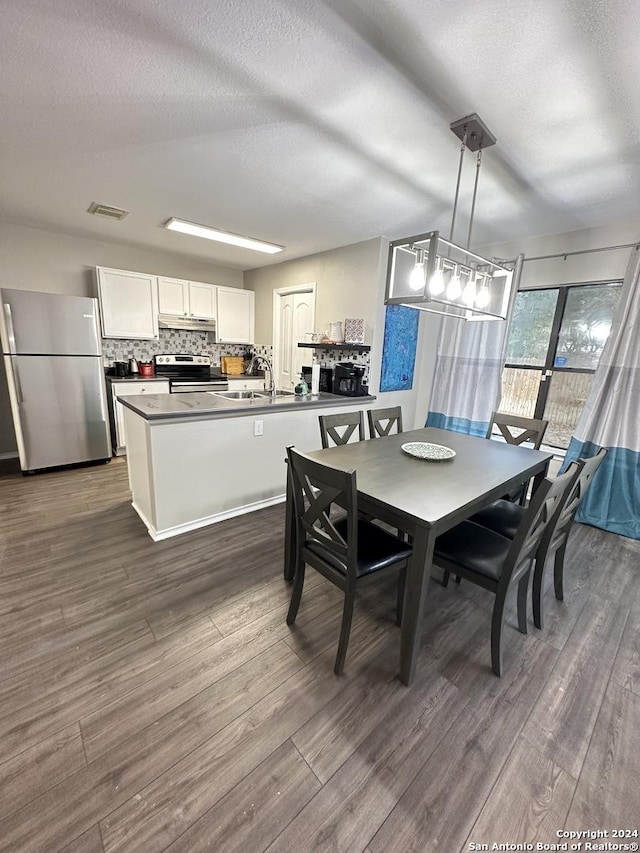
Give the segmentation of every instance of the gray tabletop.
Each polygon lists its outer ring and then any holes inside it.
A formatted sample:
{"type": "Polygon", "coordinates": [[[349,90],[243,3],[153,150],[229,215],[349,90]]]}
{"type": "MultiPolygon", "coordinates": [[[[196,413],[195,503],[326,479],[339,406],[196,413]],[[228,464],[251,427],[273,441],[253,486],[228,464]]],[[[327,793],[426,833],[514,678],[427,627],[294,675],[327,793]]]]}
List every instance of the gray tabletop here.
{"type": "Polygon", "coordinates": [[[344,469],[356,469],[358,490],[361,499],[389,506],[395,516],[401,515],[414,523],[437,528],[438,534],[535,474],[552,458],[553,454],[435,428],[424,428],[404,433],[312,452],[307,455],[323,463],[344,469]],[[435,462],[419,459],[402,452],[401,445],[413,442],[431,442],[451,448],[457,454],[452,460],[435,462]]]}

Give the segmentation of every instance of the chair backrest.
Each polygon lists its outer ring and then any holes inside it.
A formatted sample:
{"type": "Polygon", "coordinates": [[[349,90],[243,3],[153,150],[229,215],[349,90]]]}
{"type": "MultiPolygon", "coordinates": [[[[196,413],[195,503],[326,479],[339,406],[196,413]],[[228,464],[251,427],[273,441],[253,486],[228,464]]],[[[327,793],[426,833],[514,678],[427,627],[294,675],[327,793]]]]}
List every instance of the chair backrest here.
{"type": "Polygon", "coordinates": [[[384,436],[389,435],[395,425],[397,434],[403,432],[402,417],[402,410],[400,406],[378,409],[371,409],[367,411],[369,430],[369,436],[371,439],[384,436]]]}
{"type": "Polygon", "coordinates": [[[328,448],[331,444],[340,445],[346,444],[357,428],[359,441],[365,440],[365,432],[363,410],[353,412],[348,412],[331,415],[320,415],[319,418],[322,446],[324,449],[328,448]]]}
{"type": "Polygon", "coordinates": [[[607,453],[607,448],[602,448],[594,457],[587,459],[581,459],[571,464],[577,467],[578,475],[568,492],[564,503],[557,513],[557,518],[545,535],[548,545],[549,552],[557,549],[568,536],[579,505],[591,483],[592,479],[607,453]]]}
{"type": "Polygon", "coordinates": [[[494,425],[498,428],[507,443],[515,445],[519,445],[527,441],[532,443],[534,449],[539,449],[549,422],[545,420],[523,417],[500,412],[493,412],[486,436],[491,439],[494,425]]]}
{"type": "Polygon", "coordinates": [[[328,562],[324,574],[333,575],[331,563],[338,562],[344,569],[341,573],[334,569],[335,574],[355,580],[358,542],[356,474],[354,470],[346,471],[335,469],[312,460],[292,447],[287,447],[287,455],[292,487],[294,512],[296,527],[296,544],[300,554],[311,550],[314,556],[328,562]],[[331,510],[334,502],[342,509],[341,517],[347,519],[346,538],[339,532],[331,518],[331,510]]]}
{"type": "Polygon", "coordinates": [[[524,513],[513,540],[502,570],[500,585],[507,585],[522,576],[531,566],[546,529],[556,519],[556,514],[564,503],[568,494],[579,474],[579,467],[576,462],[571,464],[565,473],[553,479],[545,478],[538,487],[524,513]]]}

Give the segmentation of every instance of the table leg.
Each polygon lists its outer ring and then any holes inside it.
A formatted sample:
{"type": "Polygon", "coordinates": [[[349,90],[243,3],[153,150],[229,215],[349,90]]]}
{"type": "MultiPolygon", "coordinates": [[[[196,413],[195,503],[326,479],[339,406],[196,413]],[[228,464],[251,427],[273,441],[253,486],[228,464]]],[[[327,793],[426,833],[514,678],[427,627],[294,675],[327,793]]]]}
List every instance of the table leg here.
{"type": "Polygon", "coordinates": [[[430,576],[436,534],[430,529],[418,526],[413,533],[413,552],[408,564],[405,593],[403,619],[401,633],[400,678],[404,684],[410,685],[414,678],[417,660],[420,648],[424,608],[430,576]]]}
{"type": "Polygon", "coordinates": [[[284,569],[283,573],[285,580],[289,581],[293,580],[295,568],[294,562],[295,544],[294,540],[295,536],[295,529],[293,515],[293,497],[289,466],[287,465],[286,491],[285,514],[285,534],[284,557],[284,569]]]}

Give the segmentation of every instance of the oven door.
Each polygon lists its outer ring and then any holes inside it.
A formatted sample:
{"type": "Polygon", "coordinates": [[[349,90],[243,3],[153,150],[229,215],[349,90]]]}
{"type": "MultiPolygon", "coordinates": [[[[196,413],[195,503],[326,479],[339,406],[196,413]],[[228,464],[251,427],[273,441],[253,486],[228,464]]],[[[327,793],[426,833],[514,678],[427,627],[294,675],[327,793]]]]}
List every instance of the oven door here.
{"type": "Polygon", "coordinates": [[[170,393],[190,393],[228,390],[228,382],[215,380],[211,381],[205,380],[200,381],[196,380],[170,379],[170,393]]]}

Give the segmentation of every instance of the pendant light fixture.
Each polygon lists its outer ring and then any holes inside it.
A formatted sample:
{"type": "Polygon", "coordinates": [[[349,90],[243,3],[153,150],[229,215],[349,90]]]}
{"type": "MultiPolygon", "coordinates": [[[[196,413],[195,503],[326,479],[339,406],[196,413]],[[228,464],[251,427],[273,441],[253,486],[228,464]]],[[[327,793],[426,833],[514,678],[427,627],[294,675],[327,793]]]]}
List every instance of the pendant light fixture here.
{"type": "Polygon", "coordinates": [[[402,304],[432,313],[474,321],[506,319],[511,291],[512,271],[469,250],[483,150],[495,144],[495,138],[477,115],[473,114],[451,124],[450,128],[461,141],[459,164],[449,239],[444,239],[437,230],[390,242],[385,304],[402,304]],[[464,156],[467,150],[477,153],[475,178],[466,247],[455,244],[453,240],[464,156]]]}

